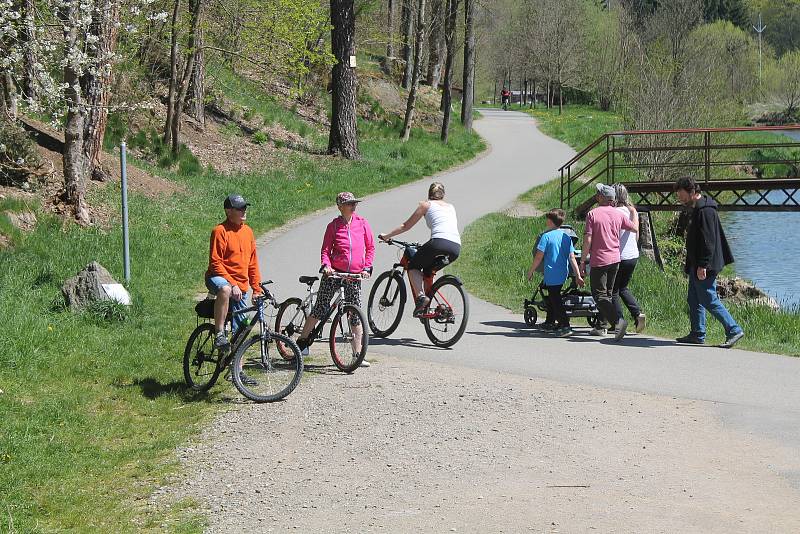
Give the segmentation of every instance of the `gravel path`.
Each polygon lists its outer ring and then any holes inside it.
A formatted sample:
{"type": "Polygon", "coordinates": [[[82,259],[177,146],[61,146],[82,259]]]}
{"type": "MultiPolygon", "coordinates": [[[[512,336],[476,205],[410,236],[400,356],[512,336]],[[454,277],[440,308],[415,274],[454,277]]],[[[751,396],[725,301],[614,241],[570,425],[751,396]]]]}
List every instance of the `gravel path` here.
{"type": "Polygon", "coordinates": [[[800,494],[770,468],[772,462],[792,462],[785,449],[722,427],[702,402],[572,385],[491,372],[381,356],[373,366],[346,377],[329,367],[312,368],[299,388],[286,401],[271,405],[244,405],[222,416],[203,436],[199,445],[180,454],[189,478],[169,493],[169,500],[192,496],[205,504],[212,532],[519,532],[787,532],[800,532],[800,494]]]}
{"type": "MultiPolygon", "coordinates": [[[[451,350],[433,350],[418,323],[407,317],[391,340],[373,340],[368,359],[377,363],[348,377],[324,367],[311,370],[288,400],[274,405],[241,405],[217,419],[195,446],[180,453],[188,478],[154,496],[155,503],[168,504],[185,496],[197,499],[208,508],[211,532],[558,532],[800,532],[800,360],[735,350],[675,346],[672,342],[638,335],[614,345],[581,335],[566,339],[544,338],[524,327],[519,316],[472,297],[470,323],[464,338],[451,350]]],[[[486,111],[475,126],[492,150],[474,163],[441,175],[463,226],[486,213],[507,208],[519,194],[553,177],[556,168],[574,153],[570,148],[541,134],[527,114],[486,111]]],[[[281,297],[304,294],[296,276],[316,273],[320,238],[334,209],[308,216],[260,241],[261,266],[281,297]]],[[[400,223],[426,192],[430,179],[370,197],[359,208],[378,233],[400,223]]],[[[396,260],[389,247],[380,246],[375,263],[379,272],[396,260]]],[[[424,239],[424,228],[417,228],[408,238],[424,239]]]]}

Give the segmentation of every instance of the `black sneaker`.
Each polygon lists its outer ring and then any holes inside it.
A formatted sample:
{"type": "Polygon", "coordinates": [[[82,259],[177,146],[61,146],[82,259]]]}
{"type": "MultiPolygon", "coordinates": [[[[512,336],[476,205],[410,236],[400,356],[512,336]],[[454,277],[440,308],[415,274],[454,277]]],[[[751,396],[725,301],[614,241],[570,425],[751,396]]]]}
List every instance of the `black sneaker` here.
{"type": "Polygon", "coordinates": [[[572,335],[573,331],[570,326],[562,326],[564,327],[560,327],[556,328],[553,332],[553,335],[557,337],[568,337],[572,335]]]}
{"type": "Polygon", "coordinates": [[[549,323],[545,322],[540,325],[539,326],[541,330],[548,331],[553,331],[557,329],[557,325],[554,323],[549,323]]]}
{"type": "Polygon", "coordinates": [[[742,331],[737,333],[727,336],[726,341],[718,346],[721,348],[727,348],[725,349],[731,348],[744,336],[744,332],[742,331]]]}
{"type": "Polygon", "coordinates": [[[220,332],[221,333],[217,333],[214,339],[214,347],[219,350],[220,354],[227,354],[230,350],[230,343],[224,333],[220,332]]]}
{"type": "Polygon", "coordinates": [[[419,296],[416,301],[416,306],[413,313],[413,317],[418,318],[426,313],[428,307],[430,303],[430,299],[426,296],[419,296]]]}
{"type": "Polygon", "coordinates": [[[615,330],[616,330],[615,335],[615,341],[621,341],[625,336],[627,331],[628,323],[625,319],[621,319],[616,323],[615,330]]]}
{"type": "Polygon", "coordinates": [[[700,339],[700,338],[693,334],[689,334],[689,335],[678,338],[676,340],[677,343],[685,344],[700,345],[704,345],[704,340],[700,339]]]}

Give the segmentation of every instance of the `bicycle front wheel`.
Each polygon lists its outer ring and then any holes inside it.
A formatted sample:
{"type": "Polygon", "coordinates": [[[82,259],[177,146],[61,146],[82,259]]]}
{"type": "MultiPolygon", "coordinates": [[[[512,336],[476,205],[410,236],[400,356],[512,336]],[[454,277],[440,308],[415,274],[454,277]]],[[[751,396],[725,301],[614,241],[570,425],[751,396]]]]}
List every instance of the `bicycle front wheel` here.
{"type": "MultiPolygon", "coordinates": [[[[276,316],[275,332],[290,338],[296,342],[304,326],[307,319],[306,312],[300,298],[289,298],[281,304],[276,316]]],[[[277,348],[282,357],[289,359],[293,358],[293,353],[290,347],[285,346],[279,341],[277,341],[277,348]]]]}
{"type": "Polygon", "coordinates": [[[423,321],[425,330],[428,337],[434,345],[445,348],[450,347],[459,341],[465,331],[469,315],[469,302],[462,285],[452,278],[444,277],[436,282],[431,289],[431,300],[428,314],[434,314],[423,321]]]}
{"type": "Polygon", "coordinates": [[[214,325],[209,323],[202,323],[191,334],[184,351],[183,368],[185,381],[190,388],[196,391],[206,391],[214,385],[221,371],[222,366],[221,361],[224,357],[214,345],[215,332],[214,325]]]}
{"type": "Polygon", "coordinates": [[[335,317],[331,326],[329,342],[332,359],[338,369],[346,373],[352,373],[360,366],[367,352],[369,341],[367,330],[367,322],[363,312],[359,307],[348,304],[342,307],[340,312],[335,317]]]}
{"type": "Polygon", "coordinates": [[[407,297],[405,284],[401,275],[393,271],[386,271],[377,277],[372,287],[369,295],[367,312],[370,329],[375,336],[383,338],[392,334],[397,328],[400,322],[407,297]]]}
{"type": "Polygon", "coordinates": [[[231,371],[234,384],[241,394],[254,402],[273,402],[283,399],[293,391],[301,380],[303,365],[300,350],[294,341],[283,335],[269,332],[265,337],[255,336],[244,342],[236,352],[233,361],[231,371]],[[293,355],[287,359],[278,350],[279,343],[293,355]]]}

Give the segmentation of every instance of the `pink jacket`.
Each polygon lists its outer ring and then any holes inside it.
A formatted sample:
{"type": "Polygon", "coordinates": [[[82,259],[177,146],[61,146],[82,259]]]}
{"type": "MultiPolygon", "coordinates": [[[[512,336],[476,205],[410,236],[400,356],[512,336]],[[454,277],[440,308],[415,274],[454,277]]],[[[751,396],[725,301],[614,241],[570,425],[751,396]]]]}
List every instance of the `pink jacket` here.
{"type": "Polygon", "coordinates": [[[323,266],[327,266],[339,272],[358,273],[372,268],[375,252],[374,237],[370,226],[366,219],[354,213],[349,226],[340,215],[329,223],[326,229],[321,250],[321,262],[323,266]]]}

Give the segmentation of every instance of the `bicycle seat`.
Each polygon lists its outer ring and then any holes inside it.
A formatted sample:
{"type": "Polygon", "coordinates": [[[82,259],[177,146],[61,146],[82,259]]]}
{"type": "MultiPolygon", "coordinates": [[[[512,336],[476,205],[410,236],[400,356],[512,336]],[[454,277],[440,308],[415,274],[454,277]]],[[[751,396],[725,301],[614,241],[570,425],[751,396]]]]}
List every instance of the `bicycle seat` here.
{"type": "Polygon", "coordinates": [[[299,282],[304,284],[311,285],[320,279],[318,278],[320,277],[304,276],[300,276],[299,278],[299,282]]]}

